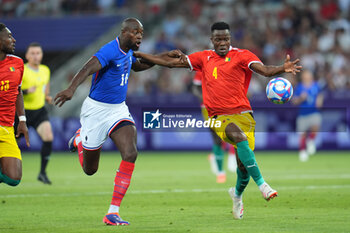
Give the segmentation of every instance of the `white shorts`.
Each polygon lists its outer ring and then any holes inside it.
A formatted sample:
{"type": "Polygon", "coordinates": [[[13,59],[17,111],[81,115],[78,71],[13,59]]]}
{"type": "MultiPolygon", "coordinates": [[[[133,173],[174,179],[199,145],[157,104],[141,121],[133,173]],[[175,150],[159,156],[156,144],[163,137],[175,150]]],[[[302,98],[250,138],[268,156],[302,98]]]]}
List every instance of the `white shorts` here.
{"type": "Polygon", "coordinates": [[[297,117],[296,123],[296,127],[298,132],[305,132],[309,130],[312,126],[320,126],[321,124],[322,119],[321,118],[321,114],[317,112],[307,115],[302,115],[297,117]]]}
{"type": "Polygon", "coordinates": [[[84,102],[82,106],[80,118],[81,126],[81,130],[80,132],[83,148],[89,150],[95,150],[99,149],[106,140],[116,126],[123,121],[128,121],[134,124],[134,120],[129,112],[128,106],[123,102],[119,104],[110,104],[97,101],[87,97],[84,102]]]}

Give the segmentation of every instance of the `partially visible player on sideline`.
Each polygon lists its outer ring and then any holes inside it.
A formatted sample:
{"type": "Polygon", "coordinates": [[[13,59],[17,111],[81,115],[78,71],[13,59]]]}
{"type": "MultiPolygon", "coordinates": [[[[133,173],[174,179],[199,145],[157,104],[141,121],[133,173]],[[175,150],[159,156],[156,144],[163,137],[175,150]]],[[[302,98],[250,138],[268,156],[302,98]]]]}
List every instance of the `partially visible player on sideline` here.
{"type": "MultiPolygon", "coordinates": [[[[97,171],[99,162],[101,147],[108,137],[110,137],[121,153],[122,160],[114,180],[114,191],[112,197],[112,201],[108,212],[103,219],[103,222],[108,225],[128,225],[129,222],[122,220],[119,214],[119,208],[129,186],[137,157],[137,150],[136,146],[137,134],[134,121],[125,103],[128,81],[131,69],[138,71],[146,70],[154,65],[153,63],[145,62],[141,59],[137,59],[133,56],[133,52],[139,49],[143,35],[143,27],[140,21],[134,18],[126,18],[121,25],[121,31],[118,37],[105,45],[92,57],[90,58],[80,71],[74,77],[69,87],[56,95],[55,100],[56,105],[61,106],[68,100],[72,98],[77,88],[89,75],[93,75],[90,92],[83,104],[80,117],[81,127],[71,139],[69,145],[71,151],[78,150],[80,163],[84,171],[87,175],[92,175],[97,171]]],[[[164,56],[172,56],[171,53],[165,53],[164,56]]],[[[180,56],[178,52],[173,52],[180,56]]]]}
{"type": "Polygon", "coordinates": [[[299,160],[303,162],[307,161],[309,159],[309,155],[315,154],[316,150],[315,139],[320,128],[322,119],[321,114],[319,110],[323,104],[323,94],[321,93],[321,89],[317,82],[314,79],[313,73],[309,70],[304,70],[301,74],[301,82],[296,86],[294,96],[292,100],[292,103],[299,106],[299,111],[296,123],[297,132],[300,133],[299,160]]]}
{"type": "MultiPolygon", "coordinates": [[[[52,98],[50,95],[50,69],[45,65],[41,64],[43,56],[43,51],[40,44],[34,42],[29,45],[25,55],[28,62],[24,66],[24,70],[22,86],[23,95],[25,112],[27,119],[27,126],[34,128],[42,140],[42,145],[40,153],[41,157],[41,165],[39,174],[37,179],[45,184],[51,184],[51,182],[47,176],[46,171],[52,149],[53,134],[47,111],[45,107],[45,102],[52,105],[52,98]]],[[[15,121],[15,129],[18,122],[19,121],[15,121]]]]}
{"type": "MultiPolygon", "coordinates": [[[[224,161],[224,150],[226,146],[226,143],[222,141],[220,137],[210,128],[210,132],[212,136],[213,142],[212,153],[210,153],[208,158],[212,172],[216,175],[216,183],[226,183],[226,174],[223,167],[224,161]]],[[[205,107],[203,103],[202,88],[202,71],[196,71],[193,80],[193,86],[192,91],[195,96],[199,99],[201,103],[201,107],[202,115],[205,121],[208,120],[208,112],[205,107]]],[[[228,148],[229,152],[227,166],[230,171],[235,172],[237,168],[237,165],[235,155],[235,151],[234,147],[230,144],[228,144],[228,148]]]]}
{"type": "Polygon", "coordinates": [[[20,134],[24,134],[27,146],[29,146],[28,130],[26,124],[25,110],[23,104],[23,98],[21,86],[23,71],[23,59],[13,55],[16,41],[12,35],[11,31],[2,23],[0,23],[0,183],[3,182],[11,186],[15,186],[20,183],[22,175],[22,167],[21,154],[16,141],[13,127],[16,110],[19,117],[19,122],[17,130],[17,138],[20,134]]]}
{"type": "Polygon", "coordinates": [[[247,93],[251,77],[253,71],[264,76],[269,77],[281,74],[286,72],[295,74],[300,71],[301,67],[297,65],[299,59],[291,62],[288,54],[283,65],[277,66],[267,66],[263,64],[257,56],[247,50],[235,48],[231,48],[231,39],[229,25],[224,22],[217,22],[212,25],[211,30],[211,41],[215,50],[206,50],[194,53],[188,56],[182,55],[181,59],[165,58],[138,52],[134,55],[156,64],[169,67],[186,68],[197,71],[202,71],[203,75],[202,82],[203,103],[208,111],[209,117],[212,121],[221,121],[221,127],[214,127],[213,129],[223,141],[229,142],[237,147],[238,163],[236,188],[231,188],[229,191],[233,201],[233,214],[235,219],[242,219],[243,215],[243,209],[242,194],[251,176],[258,186],[264,198],[268,201],[277,196],[277,191],[273,189],[265,182],[259,169],[254,155],[255,141],[254,133],[255,129],[255,121],[253,117],[251,106],[247,97],[247,93]]]}

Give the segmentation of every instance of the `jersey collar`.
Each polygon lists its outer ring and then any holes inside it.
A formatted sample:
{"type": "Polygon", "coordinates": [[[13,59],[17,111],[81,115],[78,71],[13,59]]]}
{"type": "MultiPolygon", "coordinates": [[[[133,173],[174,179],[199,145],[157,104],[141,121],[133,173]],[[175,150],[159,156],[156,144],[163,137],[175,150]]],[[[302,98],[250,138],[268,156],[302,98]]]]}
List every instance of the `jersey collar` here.
{"type": "Polygon", "coordinates": [[[119,37],[116,38],[116,39],[118,46],[119,50],[125,55],[126,55],[128,54],[124,52],[120,47],[119,37]]]}

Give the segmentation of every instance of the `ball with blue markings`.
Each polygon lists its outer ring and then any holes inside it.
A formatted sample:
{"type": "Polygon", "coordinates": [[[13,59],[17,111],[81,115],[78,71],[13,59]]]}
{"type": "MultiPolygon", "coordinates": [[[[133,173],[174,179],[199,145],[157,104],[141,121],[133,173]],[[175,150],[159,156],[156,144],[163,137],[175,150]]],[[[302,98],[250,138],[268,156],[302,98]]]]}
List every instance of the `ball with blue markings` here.
{"type": "Polygon", "coordinates": [[[272,103],[277,104],[283,104],[287,102],[292,98],[293,94],[293,88],[290,82],[284,78],[278,77],[271,80],[270,81],[266,87],[266,93],[267,97],[272,103]]]}

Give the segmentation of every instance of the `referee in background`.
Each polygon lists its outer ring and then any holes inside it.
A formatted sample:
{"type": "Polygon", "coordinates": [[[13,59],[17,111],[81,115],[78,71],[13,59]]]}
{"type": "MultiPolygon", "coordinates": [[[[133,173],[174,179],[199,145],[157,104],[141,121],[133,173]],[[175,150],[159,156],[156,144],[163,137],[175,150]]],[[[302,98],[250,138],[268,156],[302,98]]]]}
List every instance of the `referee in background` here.
{"type": "Polygon", "coordinates": [[[45,107],[45,102],[52,105],[52,98],[50,95],[50,72],[49,68],[41,63],[43,56],[43,51],[41,45],[38,43],[31,43],[28,47],[25,56],[28,62],[24,66],[24,71],[22,85],[24,104],[25,112],[27,120],[27,126],[34,128],[42,140],[41,155],[41,165],[40,172],[37,179],[45,184],[51,184],[51,182],[47,176],[46,169],[51,155],[53,137],[52,128],[48,117],[48,113],[45,107]]]}

